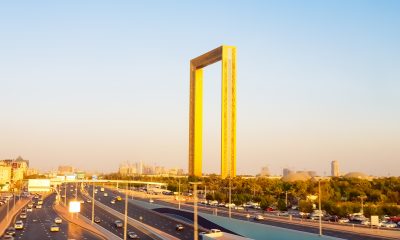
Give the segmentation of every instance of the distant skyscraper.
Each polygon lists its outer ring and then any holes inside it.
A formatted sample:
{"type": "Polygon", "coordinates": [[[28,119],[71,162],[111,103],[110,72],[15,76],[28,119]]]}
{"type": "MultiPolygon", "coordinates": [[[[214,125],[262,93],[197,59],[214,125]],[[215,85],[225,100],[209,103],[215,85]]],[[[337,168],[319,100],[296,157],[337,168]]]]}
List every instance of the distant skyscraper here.
{"type": "Polygon", "coordinates": [[[339,169],[339,164],[337,160],[335,160],[331,162],[331,176],[334,177],[338,177],[340,176],[339,169]]]}
{"type": "Polygon", "coordinates": [[[283,171],[283,177],[287,176],[289,174],[293,172],[289,169],[287,168],[286,168],[284,168],[283,171]]]}
{"type": "Polygon", "coordinates": [[[266,167],[262,167],[260,175],[261,177],[265,176],[269,176],[270,174],[270,172],[268,166],[264,166],[266,167]]]}

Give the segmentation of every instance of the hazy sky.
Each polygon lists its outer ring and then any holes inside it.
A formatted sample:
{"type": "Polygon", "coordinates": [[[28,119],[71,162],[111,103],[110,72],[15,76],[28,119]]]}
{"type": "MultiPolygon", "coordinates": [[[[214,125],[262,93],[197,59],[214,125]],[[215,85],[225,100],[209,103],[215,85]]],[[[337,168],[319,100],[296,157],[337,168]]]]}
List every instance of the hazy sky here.
{"type": "MultiPolygon", "coordinates": [[[[342,172],[359,171],[379,175],[400,175],[400,1],[143,1],[1,1],[0,7],[0,159],[22,157],[31,160],[31,166],[44,170],[54,169],[62,163],[89,170],[116,171],[121,161],[143,161],[147,163],[187,169],[188,163],[189,60],[205,52],[224,44],[237,46],[238,70],[238,89],[237,156],[238,174],[257,174],[267,164],[274,173],[280,173],[283,166],[299,170],[309,169],[329,174],[331,160],[338,159],[342,172]]],[[[204,172],[220,172],[220,63],[206,68],[204,88],[204,172]]]]}

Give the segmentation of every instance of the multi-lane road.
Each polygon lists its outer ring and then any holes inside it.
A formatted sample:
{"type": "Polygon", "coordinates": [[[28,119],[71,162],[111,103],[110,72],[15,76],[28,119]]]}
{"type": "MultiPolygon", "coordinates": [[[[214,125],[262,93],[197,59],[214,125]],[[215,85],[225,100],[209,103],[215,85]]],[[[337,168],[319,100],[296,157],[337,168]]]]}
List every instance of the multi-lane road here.
{"type": "Polygon", "coordinates": [[[16,230],[14,238],[24,240],[42,240],[49,239],[62,240],[73,239],[92,240],[103,239],[96,235],[86,230],[81,227],[74,224],[68,222],[64,220],[61,224],[58,224],[60,228],[60,232],[51,232],[49,227],[53,224],[56,217],[59,217],[57,213],[54,211],[53,206],[55,199],[55,194],[51,194],[51,195],[44,199],[42,207],[38,209],[34,207],[32,212],[27,212],[27,219],[20,219],[18,214],[15,220],[22,220],[24,223],[24,228],[21,230],[16,230]]]}
{"type": "MultiPolygon", "coordinates": [[[[180,221],[178,221],[172,218],[167,217],[162,214],[153,211],[139,206],[129,201],[128,208],[128,216],[131,218],[142,222],[168,234],[179,239],[193,239],[193,233],[194,233],[192,224],[184,224],[184,231],[176,231],[176,225],[183,223],[180,221]]],[[[106,188],[105,192],[98,191],[95,195],[95,200],[100,202],[105,205],[123,214],[125,209],[124,207],[125,202],[124,200],[125,196],[117,192],[112,191],[106,188]],[[117,198],[115,197],[120,196],[124,199],[121,201],[116,201],[112,205],[111,200],[117,198]],[[108,193],[108,196],[104,196],[104,193],[108,193]]],[[[90,197],[92,193],[92,187],[88,185],[87,190],[90,197]]]]}
{"type": "MultiPolygon", "coordinates": [[[[123,221],[123,219],[116,217],[110,213],[95,205],[94,213],[95,211],[95,217],[97,217],[101,220],[97,224],[106,230],[110,232],[119,238],[123,238],[124,234],[124,227],[116,227],[114,222],[117,220],[123,221]]],[[[74,200],[79,200],[83,200],[83,203],[81,203],[81,208],[80,217],[84,217],[91,220],[92,216],[92,204],[87,202],[88,199],[92,199],[87,197],[82,194],[78,187],[78,193],[76,196],[76,189],[75,185],[67,185],[67,202],[74,200]]],[[[133,232],[137,234],[141,239],[148,240],[153,239],[145,233],[136,228],[128,225],[128,233],[133,232]]],[[[95,197],[98,198],[98,196],[95,197]]]]}

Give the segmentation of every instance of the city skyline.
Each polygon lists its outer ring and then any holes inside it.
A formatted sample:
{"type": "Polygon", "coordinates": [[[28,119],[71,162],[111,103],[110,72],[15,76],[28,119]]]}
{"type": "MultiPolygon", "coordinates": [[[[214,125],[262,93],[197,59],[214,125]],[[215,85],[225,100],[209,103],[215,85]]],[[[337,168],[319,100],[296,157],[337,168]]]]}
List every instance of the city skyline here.
{"type": "MultiPolygon", "coordinates": [[[[400,22],[398,11],[400,4],[394,1],[375,3],[371,1],[303,2],[255,2],[251,4],[229,3],[230,11],[217,11],[211,9],[223,9],[229,2],[208,3],[201,7],[194,3],[176,4],[157,2],[158,7],[148,11],[152,4],[122,2],[118,4],[71,1],[67,3],[0,3],[0,28],[3,37],[0,41],[0,96],[2,115],[0,119],[0,159],[13,159],[20,155],[30,160],[33,168],[50,170],[66,164],[91,171],[117,171],[121,161],[139,161],[186,169],[188,164],[189,82],[188,62],[194,56],[224,44],[237,45],[238,67],[237,174],[257,174],[263,166],[268,165],[272,173],[279,173],[287,167],[299,170],[309,169],[329,175],[331,160],[340,161],[340,172],[359,171],[378,176],[400,175],[400,129],[399,124],[400,80],[400,33],[396,30],[400,22]],[[207,11],[207,18],[200,18],[207,11]]],[[[204,72],[204,146],[203,169],[205,173],[219,173],[220,107],[220,66],[212,66],[204,72]]]]}

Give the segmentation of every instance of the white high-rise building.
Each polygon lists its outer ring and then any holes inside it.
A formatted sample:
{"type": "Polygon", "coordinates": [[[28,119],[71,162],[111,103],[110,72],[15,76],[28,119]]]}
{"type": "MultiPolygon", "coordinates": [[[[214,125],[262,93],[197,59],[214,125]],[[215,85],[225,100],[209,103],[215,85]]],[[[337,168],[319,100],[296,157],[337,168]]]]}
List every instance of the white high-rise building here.
{"type": "Polygon", "coordinates": [[[340,176],[339,169],[339,164],[337,160],[335,160],[331,162],[331,176],[334,177],[338,177],[340,176]]]}

